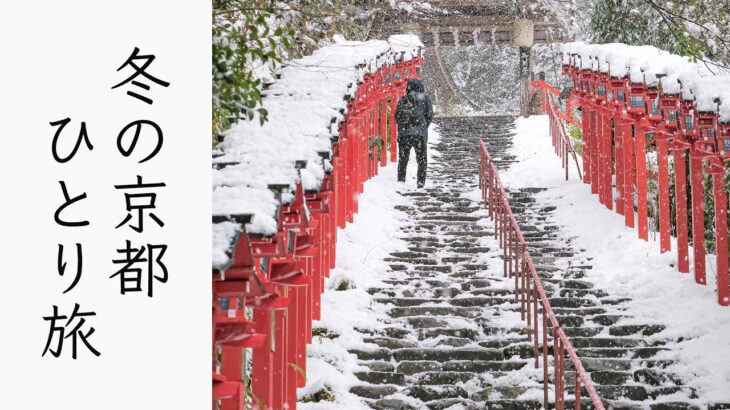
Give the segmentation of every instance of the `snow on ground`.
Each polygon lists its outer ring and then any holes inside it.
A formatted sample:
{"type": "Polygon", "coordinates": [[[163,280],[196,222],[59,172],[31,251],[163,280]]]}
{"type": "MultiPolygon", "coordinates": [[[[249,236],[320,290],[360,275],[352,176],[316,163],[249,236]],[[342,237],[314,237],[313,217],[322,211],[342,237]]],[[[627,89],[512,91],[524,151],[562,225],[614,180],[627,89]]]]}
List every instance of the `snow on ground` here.
{"type": "MultiPolygon", "coordinates": [[[[555,216],[567,236],[575,237],[576,246],[585,250],[593,269],[588,271],[587,278],[613,296],[630,298],[628,313],[634,315],[636,322],[663,324],[668,328],[650,338],[675,340],[673,349],[658,354],[656,358],[678,360],[670,369],[685,379],[687,385],[696,388],[702,401],[730,401],[730,308],[718,306],[716,290],[708,272],[708,286],[695,284],[692,274],[680,274],[676,268],[677,252],[660,254],[658,239],[648,242],[640,240],[635,229],[624,227],[624,217],[604,207],[590,191],[590,186],[578,181],[572,159],[570,163],[571,180],[565,181],[559,157],[555,155],[548,132],[548,116],[535,116],[527,119],[518,119],[513,151],[518,160],[508,171],[500,174],[504,185],[510,189],[525,187],[542,187],[551,188],[535,197],[540,201],[557,206],[555,216]]],[[[628,321],[619,324],[632,324],[628,321]]]]}
{"type": "MultiPolygon", "coordinates": [[[[364,193],[359,196],[359,213],[355,215],[354,222],[338,232],[336,265],[325,285],[326,289],[322,296],[322,319],[313,323],[313,329],[322,328],[339,336],[336,341],[324,336],[316,336],[308,347],[307,376],[307,385],[298,391],[299,398],[315,393],[327,385],[334,392],[335,402],[322,401],[315,403],[297,403],[303,409],[319,410],[330,409],[371,409],[349,391],[359,381],[352,373],[368,369],[358,365],[356,355],[348,353],[347,348],[369,348],[362,342],[362,336],[354,329],[375,329],[381,326],[378,320],[387,318],[386,311],[374,311],[370,301],[372,296],[366,292],[367,288],[388,286],[381,282],[390,265],[383,260],[392,252],[407,249],[405,242],[395,238],[407,217],[405,213],[394,209],[396,205],[407,205],[409,200],[397,192],[409,189],[416,189],[416,165],[415,154],[411,151],[406,184],[397,183],[397,163],[391,163],[380,169],[379,174],[365,183],[364,193]],[[345,279],[351,283],[351,289],[339,291],[335,290],[345,279]]],[[[435,144],[440,136],[433,125],[429,134],[429,145],[435,144]]],[[[430,162],[438,154],[430,147],[428,153],[430,162]]]]}

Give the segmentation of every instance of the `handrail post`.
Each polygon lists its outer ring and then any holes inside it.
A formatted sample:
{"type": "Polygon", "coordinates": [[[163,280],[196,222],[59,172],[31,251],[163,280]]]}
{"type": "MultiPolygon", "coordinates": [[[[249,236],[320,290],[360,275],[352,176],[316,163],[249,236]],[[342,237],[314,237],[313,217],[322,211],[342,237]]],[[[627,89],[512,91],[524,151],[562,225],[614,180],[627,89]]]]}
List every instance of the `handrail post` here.
{"type": "Polygon", "coordinates": [[[548,351],[547,318],[546,309],[544,303],[542,305],[542,322],[543,344],[543,367],[544,389],[544,408],[548,410],[548,351]]]}

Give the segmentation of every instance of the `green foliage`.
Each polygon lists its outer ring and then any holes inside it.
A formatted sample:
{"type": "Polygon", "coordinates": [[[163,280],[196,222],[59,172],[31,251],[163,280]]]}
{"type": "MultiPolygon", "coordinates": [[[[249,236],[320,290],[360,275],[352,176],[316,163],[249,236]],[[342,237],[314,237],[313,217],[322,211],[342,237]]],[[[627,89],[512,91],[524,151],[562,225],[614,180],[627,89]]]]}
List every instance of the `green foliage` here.
{"type": "Polygon", "coordinates": [[[578,126],[572,123],[568,123],[567,131],[571,141],[573,149],[577,154],[582,156],[583,152],[583,136],[582,129],[578,126]]]}
{"type": "Polygon", "coordinates": [[[316,327],[312,329],[312,335],[314,336],[318,336],[330,339],[334,339],[340,336],[340,335],[326,328],[320,327],[316,327]]]}
{"type": "Polygon", "coordinates": [[[253,120],[257,115],[262,124],[267,118],[267,111],[262,107],[261,80],[254,77],[254,70],[258,66],[272,62],[281,62],[282,53],[290,48],[296,33],[292,28],[271,26],[274,10],[268,1],[257,0],[214,0],[212,20],[212,81],[213,107],[212,130],[214,136],[231,126],[230,118],[237,118],[242,114],[249,120],[253,120]]]}
{"type": "Polygon", "coordinates": [[[379,162],[382,158],[382,155],[386,148],[386,141],[380,136],[370,137],[369,144],[369,151],[368,155],[371,160],[375,156],[379,162]]]}
{"type": "Polygon", "coordinates": [[[364,40],[367,36],[368,19],[372,14],[357,15],[356,0],[213,0],[212,15],[212,126],[213,144],[217,144],[217,137],[239,119],[267,122],[267,113],[262,100],[262,77],[274,67],[286,60],[297,58],[311,53],[335,34],[341,34],[352,40],[364,40]]]}
{"type": "Polygon", "coordinates": [[[329,385],[324,385],[320,390],[312,394],[306,395],[301,399],[302,402],[307,403],[314,402],[329,401],[331,402],[335,400],[335,395],[332,389],[329,385]]]}
{"type": "Polygon", "coordinates": [[[351,280],[346,278],[342,278],[339,282],[335,288],[336,291],[344,291],[352,289],[355,289],[355,284],[351,280]]]}

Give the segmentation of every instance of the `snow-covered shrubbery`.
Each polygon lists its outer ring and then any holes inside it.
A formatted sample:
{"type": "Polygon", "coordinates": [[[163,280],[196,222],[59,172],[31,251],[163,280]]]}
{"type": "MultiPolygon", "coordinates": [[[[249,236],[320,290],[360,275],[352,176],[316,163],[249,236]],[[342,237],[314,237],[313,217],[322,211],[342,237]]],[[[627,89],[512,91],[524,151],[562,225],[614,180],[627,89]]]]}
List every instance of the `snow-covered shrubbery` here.
{"type": "Polygon", "coordinates": [[[261,98],[264,83],[274,80],[281,65],[285,61],[308,55],[318,48],[332,43],[333,36],[338,34],[352,40],[365,40],[376,11],[385,4],[372,4],[366,9],[358,5],[357,0],[212,0],[212,75],[213,107],[212,130],[215,145],[217,135],[226,130],[239,119],[266,121],[268,111],[261,98]]]}
{"type": "MultiPolygon", "coordinates": [[[[347,106],[346,95],[354,96],[358,84],[366,73],[373,73],[385,64],[392,63],[404,52],[407,60],[416,55],[421,44],[417,37],[408,35],[391,36],[389,41],[376,40],[364,42],[349,41],[337,36],[334,44],[319,49],[309,56],[288,62],[281,72],[280,78],[266,92],[264,103],[268,110],[268,121],[264,123],[244,121],[237,124],[225,133],[225,138],[214,153],[213,188],[213,215],[253,214],[254,218],[247,228],[248,233],[271,235],[277,230],[276,215],[279,201],[269,189],[269,184],[290,186],[290,192],[284,194],[282,201],[290,202],[295,184],[301,182],[304,190],[319,190],[327,168],[332,165],[320,153],[331,155],[333,138],[338,135],[340,122],[345,118],[347,106]],[[307,162],[303,168],[297,169],[296,162],[307,162]]],[[[218,267],[228,263],[227,252],[241,227],[232,221],[213,225],[214,266],[218,267]]]]}

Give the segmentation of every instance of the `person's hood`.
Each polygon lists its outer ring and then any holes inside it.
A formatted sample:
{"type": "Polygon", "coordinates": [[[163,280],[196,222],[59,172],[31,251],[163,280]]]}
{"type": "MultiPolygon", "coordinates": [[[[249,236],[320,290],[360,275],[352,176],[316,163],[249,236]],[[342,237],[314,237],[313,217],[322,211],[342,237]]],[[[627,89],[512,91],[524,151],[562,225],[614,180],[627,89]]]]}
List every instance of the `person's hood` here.
{"type": "Polygon", "coordinates": [[[410,93],[411,91],[418,92],[425,92],[425,89],[423,83],[419,80],[415,80],[411,79],[413,80],[408,80],[406,90],[406,94],[410,93]]]}

